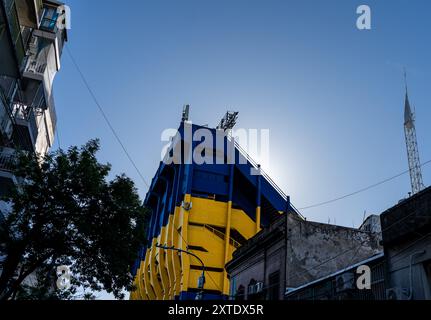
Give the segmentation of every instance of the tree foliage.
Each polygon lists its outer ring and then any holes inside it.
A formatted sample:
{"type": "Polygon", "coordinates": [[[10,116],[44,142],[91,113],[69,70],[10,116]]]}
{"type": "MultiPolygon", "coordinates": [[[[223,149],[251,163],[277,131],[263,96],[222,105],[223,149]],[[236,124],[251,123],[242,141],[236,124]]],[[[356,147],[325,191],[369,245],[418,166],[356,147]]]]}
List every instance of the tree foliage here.
{"type": "Polygon", "coordinates": [[[3,271],[0,277],[0,299],[10,299],[18,296],[29,276],[39,279],[37,289],[42,296],[50,296],[64,297],[64,292],[53,291],[56,275],[56,267],[60,265],[69,265],[72,275],[72,287],[66,295],[75,292],[79,287],[95,291],[105,290],[119,298],[124,298],[124,290],[131,290],[133,280],[130,271],[145,238],[146,213],[132,180],[124,175],[117,176],[111,181],[107,180],[111,165],[99,163],[96,156],[100,144],[96,139],[81,147],[72,147],[66,151],[61,150],[41,158],[32,154],[22,153],[17,155],[15,174],[19,182],[3,200],[11,204],[11,211],[4,214],[5,218],[0,224],[0,256],[4,256],[3,271]]]}

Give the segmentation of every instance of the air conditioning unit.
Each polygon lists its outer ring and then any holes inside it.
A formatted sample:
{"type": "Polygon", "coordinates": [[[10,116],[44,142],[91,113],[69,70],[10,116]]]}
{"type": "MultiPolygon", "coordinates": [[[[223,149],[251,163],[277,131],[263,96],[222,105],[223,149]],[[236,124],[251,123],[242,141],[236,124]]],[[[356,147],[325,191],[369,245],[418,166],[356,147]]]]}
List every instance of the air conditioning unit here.
{"type": "Polygon", "coordinates": [[[346,272],[348,273],[344,273],[336,277],[336,290],[337,292],[341,292],[355,288],[355,276],[353,272],[346,272]]]}
{"type": "Polygon", "coordinates": [[[259,282],[257,283],[256,283],[254,292],[257,293],[259,293],[263,291],[263,282],[259,282]]]}
{"type": "Polygon", "coordinates": [[[386,290],[386,295],[388,300],[408,300],[409,292],[408,293],[409,290],[405,288],[395,287],[396,288],[391,288],[386,290]]]}

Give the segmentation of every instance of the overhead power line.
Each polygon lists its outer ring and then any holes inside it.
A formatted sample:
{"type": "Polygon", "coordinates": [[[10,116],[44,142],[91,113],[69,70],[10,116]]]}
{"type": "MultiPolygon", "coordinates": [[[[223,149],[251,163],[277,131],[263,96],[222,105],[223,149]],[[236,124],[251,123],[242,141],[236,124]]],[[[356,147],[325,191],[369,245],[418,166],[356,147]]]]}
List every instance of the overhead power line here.
{"type": "MultiPolygon", "coordinates": [[[[298,209],[299,210],[305,210],[318,207],[332,203],[342,200],[369,190],[398,178],[410,172],[410,170],[406,170],[396,175],[373,184],[363,188],[356,191],[336,198],[322,202],[318,203],[298,209]]],[[[431,159],[419,165],[422,167],[430,163],[431,163],[431,159]]]]}
{"type": "Polygon", "coordinates": [[[84,75],[67,45],[66,50],[72,62],[79,74],[84,84],[92,98],[103,118],[113,134],[128,159],[134,168],[145,185],[149,188],[149,185],[130,154],[114,128],[108,117],[98,100],[90,86],[84,75]]]}

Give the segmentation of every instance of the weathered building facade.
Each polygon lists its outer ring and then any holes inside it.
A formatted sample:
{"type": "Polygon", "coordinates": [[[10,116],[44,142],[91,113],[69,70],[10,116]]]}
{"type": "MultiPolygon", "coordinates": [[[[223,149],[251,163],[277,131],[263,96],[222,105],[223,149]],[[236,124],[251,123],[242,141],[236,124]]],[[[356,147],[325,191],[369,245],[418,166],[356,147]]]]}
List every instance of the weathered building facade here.
{"type": "Polygon", "coordinates": [[[252,238],[234,253],[232,261],[228,263],[226,267],[231,280],[230,296],[234,299],[267,299],[272,300],[283,299],[286,291],[290,288],[297,288],[305,284],[338,271],[382,252],[380,244],[380,233],[371,231],[371,226],[369,231],[307,221],[293,214],[288,214],[283,216],[252,238]]]}
{"type": "MultiPolygon", "coordinates": [[[[44,155],[54,143],[57,118],[53,93],[53,85],[54,77],[61,67],[60,59],[64,44],[67,40],[67,31],[62,25],[62,3],[52,0],[0,0],[0,195],[4,194],[9,187],[16,182],[11,170],[11,162],[16,150],[35,152],[44,155]]],[[[4,204],[0,204],[0,209],[5,209],[4,204]]]]}
{"type": "Polygon", "coordinates": [[[340,270],[327,276],[321,278],[294,289],[286,290],[285,297],[286,300],[309,300],[313,301],[322,300],[386,300],[385,273],[385,263],[384,254],[383,252],[340,270]],[[360,268],[364,266],[368,267],[370,271],[370,288],[359,288],[357,285],[359,278],[363,273],[360,268]]]}
{"type": "Polygon", "coordinates": [[[381,216],[383,243],[387,267],[386,283],[387,291],[387,298],[395,300],[416,300],[431,299],[431,186],[405,200],[384,212],[381,216]]]}

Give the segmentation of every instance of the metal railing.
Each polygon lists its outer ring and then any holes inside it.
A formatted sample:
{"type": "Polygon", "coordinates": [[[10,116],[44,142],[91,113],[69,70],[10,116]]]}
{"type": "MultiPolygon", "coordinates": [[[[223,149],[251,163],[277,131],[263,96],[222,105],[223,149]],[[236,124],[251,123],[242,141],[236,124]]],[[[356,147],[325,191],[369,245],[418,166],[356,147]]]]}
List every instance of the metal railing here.
{"type": "Polygon", "coordinates": [[[14,158],[12,155],[8,154],[0,153],[0,170],[9,172],[13,172],[14,168],[14,162],[13,164],[14,158]]]}
{"type": "MultiPolygon", "coordinates": [[[[260,165],[256,163],[246,151],[241,147],[237,141],[233,140],[235,146],[238,150],[241,155],[254,167],[277,192],[286,202],[288,198],[287,194],[283,192],[283,191],[271,178],[261,167],[260,165]]],[[[301,217],[305,220],[305,218],[291,202],[290,205],[295,212],[301,217]]],[[[232,141],[232,137],[228,136],[228,141],[232,141]]]]}
{"type": "Polygon", "coordinates": [[[47,64],[48,63],[40,61],[34,56],[29,56],[25,70],[25,72],[33,73],[44,74],[45,70],[46,70],[47,64]]]}
{"type": "MultiPolygon", "coordinates": [[[[222,232],[218,230],[211,226],[207,225],[203,225],[204,229],[205,228],[217,236],[223,239],[224,239],[226,235],[222,232]]],[[[230,239],[230,244],[232,244],[235,248],[239,248],[241,245],[239,242],[231,238],[230,239]]]]}
{"type": "Polygon", "coordinates": [[[255,171],[259,171],[260,173],[267,181],[279,194],[286,202],[288,198],[288,197],[282,190],[270,177],[261,167],[260,165],[256,163],[246,151],[240,146],[238,142],[234,140],[234,144],[235,146],[243,157],[257,170],[255,171]]]}

